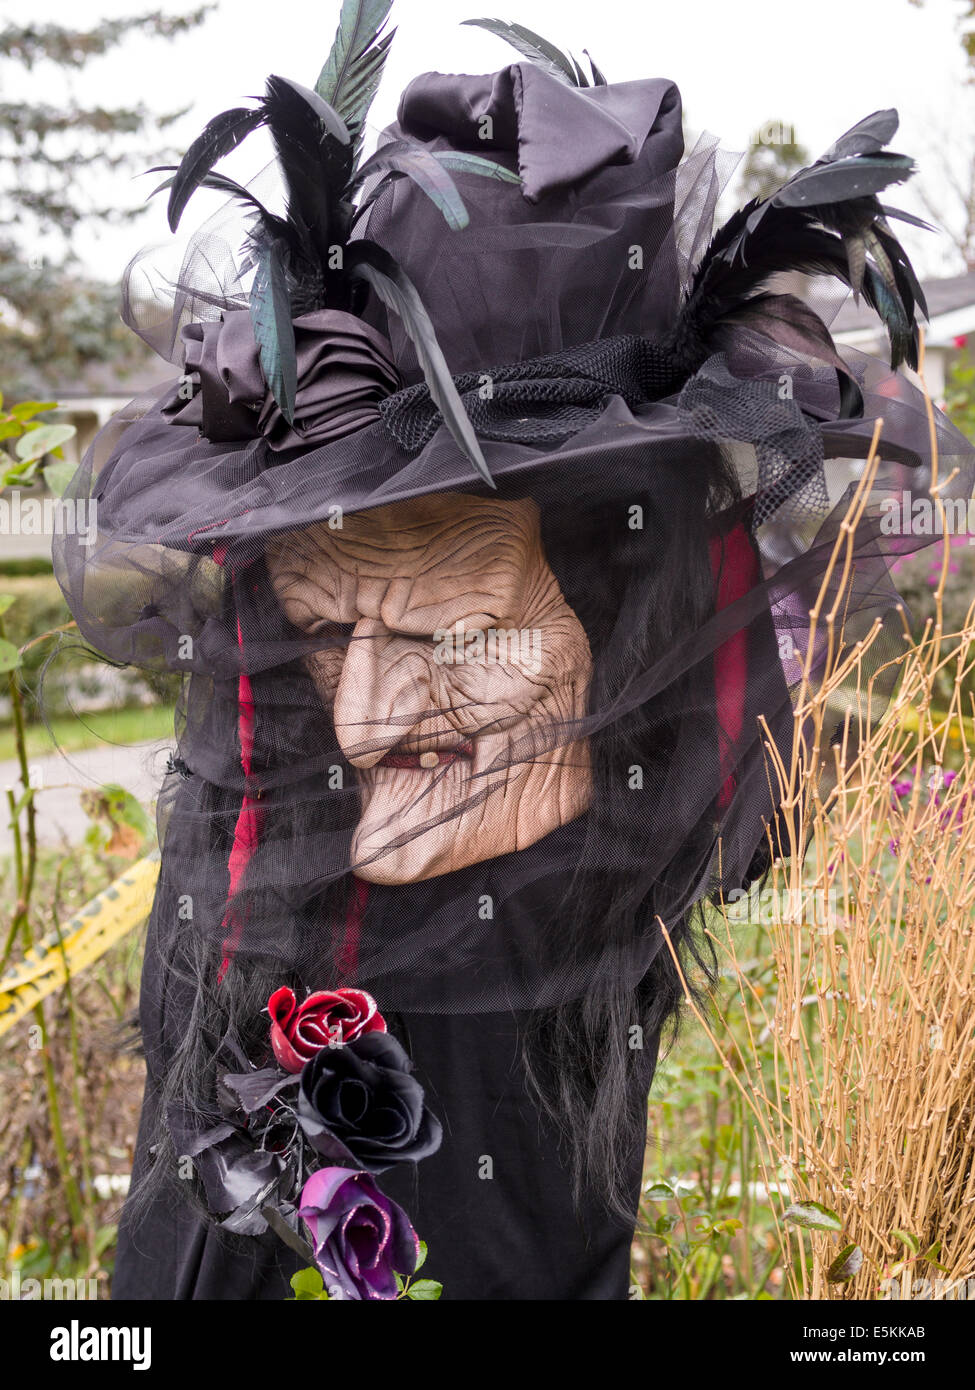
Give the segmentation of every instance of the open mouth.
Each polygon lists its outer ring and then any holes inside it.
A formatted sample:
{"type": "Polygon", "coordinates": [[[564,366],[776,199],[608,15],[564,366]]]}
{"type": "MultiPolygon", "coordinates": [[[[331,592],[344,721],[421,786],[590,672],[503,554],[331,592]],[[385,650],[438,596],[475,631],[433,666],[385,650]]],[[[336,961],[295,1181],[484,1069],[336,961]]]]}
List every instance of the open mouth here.
{"type": "Polygon", "coordinates": [[[467,739],[457,744],[446,748],[427,750],[423,752],[406,752],[395,749],[389,751],[380,761],[378,766],[394,768],[432,770],[451,764],[460,758],[472,760],[474,756],[473,740],[467,739]]]}

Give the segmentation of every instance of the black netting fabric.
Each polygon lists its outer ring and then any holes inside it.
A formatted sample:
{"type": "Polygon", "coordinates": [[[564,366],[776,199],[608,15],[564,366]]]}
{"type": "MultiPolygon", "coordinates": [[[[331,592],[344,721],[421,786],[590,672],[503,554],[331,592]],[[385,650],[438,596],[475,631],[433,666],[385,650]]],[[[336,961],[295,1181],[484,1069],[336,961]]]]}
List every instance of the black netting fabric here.
{"type": "MultiPolygon", "coordinates": [[[[635,335],[625,335],[523,362],[490,367],[455,377],[455,384],[477,433],[486,439],[539,445],[561,443],[598,417],[609,395],[620,395],[630,407],[669,395],[702,363],[682,361],[666,346],[635,335]]],[[[443,419],[425,383],[418,383],[386,398],[379,407],[381,419],[395,439],[410,453],[416,453],[433,438],[443,419]]]]}

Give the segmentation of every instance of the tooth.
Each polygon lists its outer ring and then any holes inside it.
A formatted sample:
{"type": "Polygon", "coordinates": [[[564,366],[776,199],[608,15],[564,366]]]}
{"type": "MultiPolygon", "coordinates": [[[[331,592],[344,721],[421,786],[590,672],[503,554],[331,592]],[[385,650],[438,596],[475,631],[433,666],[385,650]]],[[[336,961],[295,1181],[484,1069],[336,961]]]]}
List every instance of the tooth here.
{"type": "Polygon", "coordinates": [[[419,763],[422,768],[429,769],[436,767],[439,762],[439,755],[433,751],[427,751],[419,755],[419,763]]]}

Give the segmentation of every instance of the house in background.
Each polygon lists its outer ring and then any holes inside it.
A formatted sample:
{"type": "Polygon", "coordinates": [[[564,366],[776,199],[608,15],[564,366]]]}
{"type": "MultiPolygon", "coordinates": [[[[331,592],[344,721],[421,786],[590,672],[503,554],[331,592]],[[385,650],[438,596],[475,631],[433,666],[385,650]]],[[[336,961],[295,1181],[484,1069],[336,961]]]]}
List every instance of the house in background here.
{"type": "MultiPolygon", "coordinates": [[[[141,393],[163,385],[177,376],[177,368],[152,354],[132,363],[91,362],[81,377],[62,383],[46,383],[42,399],[58,401],[59,409],[46,418],[73,425],[77,433],[62,446],[66,461],[77,466],[98,431],[115,414],[141,393]]],[[[42,535],[4,534],[0,536],[0,559],[18,559],[50,558],[52,537],[42,535]]],[[[42,486],[36,485],[30,494],[40,497],[47,495],[42,486]]]]}
{"type": "Polygon", "coordinates": [[[178,368],[153,355],[133,365],[102,362],[91,363],[81,379],[69,382],[51,384],[48,399],[58,401],[57,420],[75,425],[76,435],[63,447],[67,461],[77,464],[101,427],[136,396],[173,380],[178,374],[178,368]]]}

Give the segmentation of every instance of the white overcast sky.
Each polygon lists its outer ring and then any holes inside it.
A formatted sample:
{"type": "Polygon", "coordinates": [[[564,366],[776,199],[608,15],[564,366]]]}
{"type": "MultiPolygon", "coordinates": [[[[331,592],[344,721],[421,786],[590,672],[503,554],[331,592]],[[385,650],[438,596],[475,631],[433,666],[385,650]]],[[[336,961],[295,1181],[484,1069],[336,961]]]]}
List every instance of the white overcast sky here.
{"type": "MultiPolygon", "coordinates": [[[[397,0],[392,15],[398,31],[370,123],[379,128],[394,116],[399,90],[421,71],[488,72],[518,58],[513,49],[484,31],[459,27],[463,19],[486,15],[521,22],[577,55],[588,48],[610,81],[662,75],[675,81],[682,91],[688,124],[694,131],[713,130],[730,149],[743,149],[751,131],[771,116],[794,122],[800,140],[816,155],[856,120],[879,107],[897,106],[903,123],[893,146],[918,158],[934,193],[944,189],[936,151],[945,147],[953,159],[969,158],[975,136],[975,87],[963,88],[965,68],[955,24],[961,0],[929,0],[921,10],[902,0],[640,0],[461,0],[397,0]]],[[[224,0],[201,29],[172,43],[136,37],[66,82],[64,74],[42,64],[24,78],[34,99],[62,102],[67,95],[108,105],[143,101],[157,111],[195,102],[192,113],[173,131],[173,143],[182,149],[213,114],[260,90],[267,73],[276,72],[313,85],[334,33],[340,0],[224,0]]],[[[80,26],[158,6],[174,14],[194,8],[188,0],[0,0],[0,17],[80,26]]],[[[93,271],[115,279],[125,261],[143,244],[166,236],[162,200],[133,226],[92,230],[79,247],[93,271]]],[[[942,239],[909,242],[925,273],[952,274],[960,268],[942,239]]],[[[898,188],[893,201],[923,213],[916,196],[898,188]]],[[[117,186],[119,200],[132,201],[129,175],[117,186]]]]}

